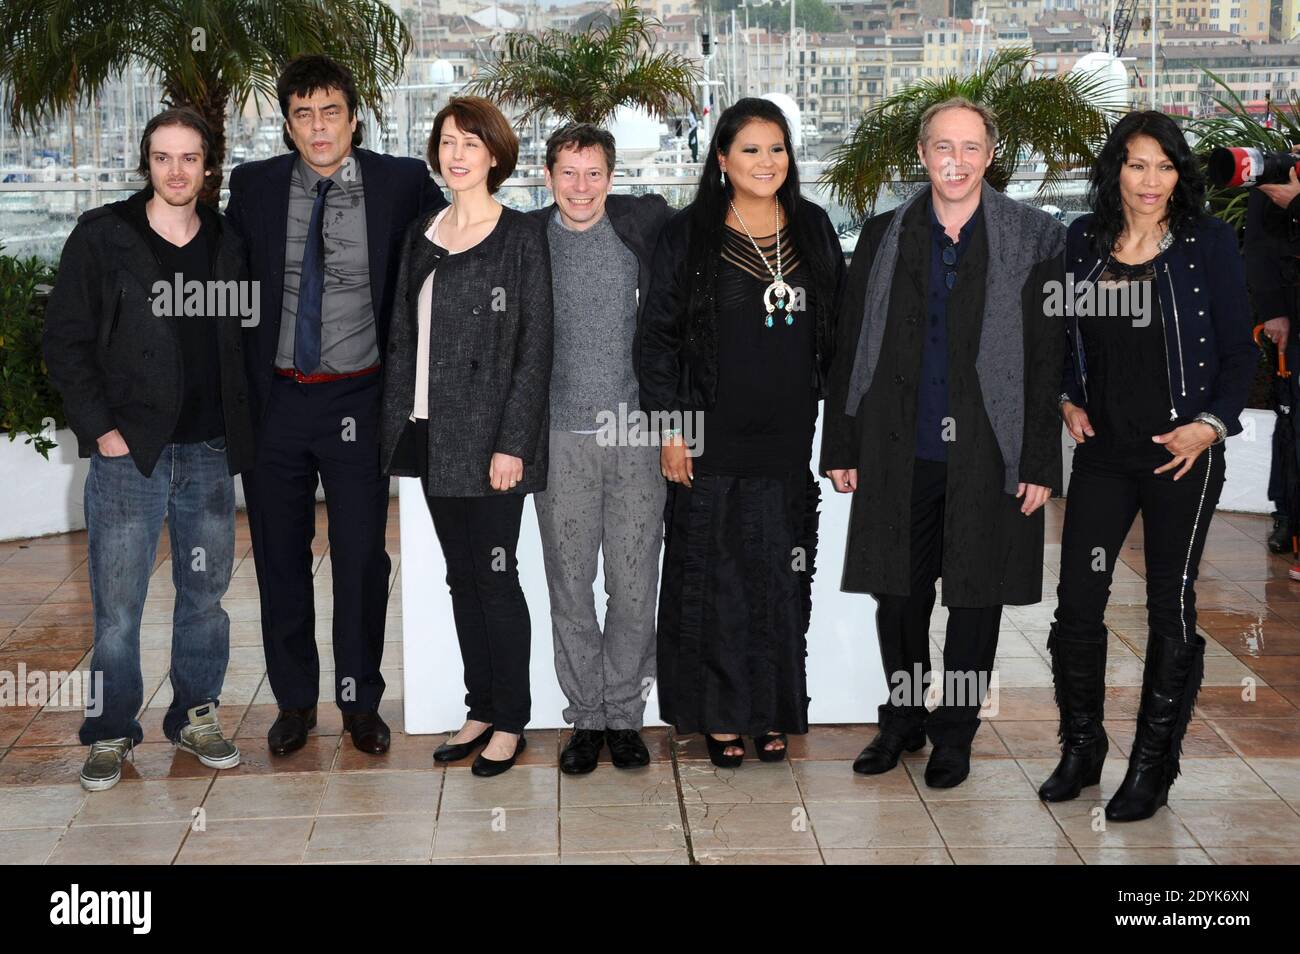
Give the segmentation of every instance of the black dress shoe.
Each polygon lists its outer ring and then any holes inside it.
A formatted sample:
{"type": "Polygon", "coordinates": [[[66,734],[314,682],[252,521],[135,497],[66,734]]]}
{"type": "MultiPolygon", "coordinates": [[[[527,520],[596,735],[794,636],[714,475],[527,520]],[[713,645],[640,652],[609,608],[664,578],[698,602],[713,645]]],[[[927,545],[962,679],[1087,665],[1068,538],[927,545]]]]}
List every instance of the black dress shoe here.
{"type": "Polygon", "coordinates": [[[355,748],[369,754],[383,754],[389,750],[391,739],[390,729],[376,711],[343,714],[343,729],[350,734],[355,748]]]}
{"type": "Polygon", "coordinates": [[[313,706],[308,708],[298,709],[281,709],[268,734],[268,746],[272,755],[285,755],[302,748],[306,743],[309,731],[317,725],[317,708],[313,706]]]}
{"type": "Polygon", "coordinates": [[[632,728],[623,730],[607,730],[605,734],[610,751],[612,764],[617,768],[623,769],[647,766],[650,762],[649,752],[638,732],[632,728]]]}
{"type": "Polygon", "coordinates": [[[573,775],[588,774],[596,768],[599,754],[603,746],[606,733],[602,730],[576,729],[572,734],[560,756],[560,767],[562,772],[573,775]]]}
{"type": "Polygon", "coordinates": [[[956,745],[936,744],[927,763],[924,775],[927,786],[933,788],[952,788],[964,781],[969,776],[971,748],[969,745],[956,745]]]}
{"type": "Polygon", "coordinates": [[[512,767],[518,757],[526,747],[526,739],[521,732],[518,738],[514,752],[509,759],[500,761],[488,759],[482,754],[477,757],[471,767],[472,775],[483,777],[492,777],[503,773],[512,767]]]}
{"type": "Polygon", "coordinates": [[[474,738],[463,743],[444,743],[435,750],[432,758],[437,762],[442,763],[458,761],[467,757],[476,749],[487,744],[495,730],[490,726],[474,738]]]}
{"type": "Polygon", "coordinates": [[[903,751],[915,752],[924,747],[926,739],[924,729],[918,728],[904,733],[897,731],[880,731],[874,740],[865,747],[854,762],[852,767],[854,772],[865,775],[880,774],[892,770],[898,763],[903,751]]]}

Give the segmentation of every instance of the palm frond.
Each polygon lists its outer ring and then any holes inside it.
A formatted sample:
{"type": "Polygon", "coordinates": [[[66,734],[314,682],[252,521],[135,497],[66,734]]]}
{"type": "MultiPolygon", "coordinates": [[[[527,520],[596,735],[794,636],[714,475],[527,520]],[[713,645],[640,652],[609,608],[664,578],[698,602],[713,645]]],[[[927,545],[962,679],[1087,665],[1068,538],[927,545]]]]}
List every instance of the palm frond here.
{"type": "Polygon", "coordinates": [[[639,106],[662,120],[670,117],[681,102],[694,103],[694,87],[702,75],[692,61],[673,52],[655,52],[655,31],[660,21],[642,14],[632,0],[620,0],[610,14],[579,35],[556,29],[537,34],[509,33],[502,38],[500,56],[485,67],[481,75],[466,87],[466,92],[490,98],[505,107],[520,110],[520,124],[549,114],[577,122],[606,123],[620,106],[639,106]]]}
{"type": "MultiPolygon", "coordinates": [[[[0,79],[12,89],[9,120],[16,129],[34,129],[98,95],[108,83],[137,62],[158,77],[167,105],[192,105],[213,125],[220,160],[225,156],[225,118],[231,105],[242,109],[254,95],[274,102],[276,79],[284,64],[297,55],[312,53],[329,55],[352,70],[362,108],[382,123],[384,91],[400,78],[410,43],[409,32],[393,8],[382,0],[130,0],[6,0],[0,8],[0,79]]],[[[221,182],[216,178],[205,191],[205,201],[212,201],[221,182]]]]}
{"type": "Polygon", "coordinates": [[[986,63],[971,75],[919,80],[893,93],[868,111],[843,143],[831,151],[823,178],[833,197],[860,218],[873,213],[881,188],[895,179],[914,180],[926,178],[917,153],[921,116],[931,105],[958,95],[991,108],[998,118],[999,140],[986,178],[996,189],[1005,189],[1021,159],[1031,152],[1043,157],[1046,169],[1038,198],[1054,197],[1067,172],[1092,163],[1113,118],[1098,106],[1105,81],[1085,74],[1035,75],[1036,63],[1032,49],[1010,48],[995,51],[986,63]]]}

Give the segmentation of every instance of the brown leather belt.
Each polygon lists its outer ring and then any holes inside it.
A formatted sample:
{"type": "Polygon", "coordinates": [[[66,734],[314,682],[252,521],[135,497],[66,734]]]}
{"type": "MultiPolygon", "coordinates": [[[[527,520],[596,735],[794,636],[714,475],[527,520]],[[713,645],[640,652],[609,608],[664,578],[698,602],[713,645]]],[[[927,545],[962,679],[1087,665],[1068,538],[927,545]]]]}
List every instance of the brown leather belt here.
{"type": "Polygon", "coordinates": [[[324,383],[365,376],[375,373],[381,368],[379,364],[353,372],[334,374],[325,373],[304,374],[296,369],[275,367],[275,373],[280,376],[290,378],[298,383],[307,384],[324,383]]]}

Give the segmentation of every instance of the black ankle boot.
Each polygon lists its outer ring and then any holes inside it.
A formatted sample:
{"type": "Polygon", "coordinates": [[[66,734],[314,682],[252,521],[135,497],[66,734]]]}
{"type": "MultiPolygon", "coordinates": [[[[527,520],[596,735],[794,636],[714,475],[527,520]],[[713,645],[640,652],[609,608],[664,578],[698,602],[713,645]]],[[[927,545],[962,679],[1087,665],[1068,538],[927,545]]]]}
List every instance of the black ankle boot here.
{"type": "Polygon", "coordinates": [[[1101,641],[1062,639],[1053,623],[1048,641],[1052,667],[1056,702],[1060,711],[1059,736],[1063,755],[1055,770],[1039,789],[1040,798],[1051,803],[1077,798],[1082,788],[1099,783],[1104,760],[1108,751],[1108,741],[1103,728],[1106,640],[1104,629],[1101,641]]]}
{"type": "Polygon", "coordinates": [[[890,706],[883,705],[879,707],[879,733],[862,751],[852,765],[853,771],[859,774],[880,774],[892,770],[897,764],[904,750],[914,752],[924,747],[926,740],[923,721],[903,716],[890,706]]]}
{"type": "Polygon", "coordinates": [[[1148,640],[1142,694],[1135,735],[1127,773],[1120,787],[1106,806],[1106,819],[1114,821],[1133,821],[1148,818],[1167,803],[1168,791],[1178,774],[1182,742],[1202,679],[1205,641],[1197,634],[1185,641],[1180,637],[1162,637],[1152,634],[1148,640]]]}
{"type": "Polygon", "coordinates": [[[970,770],[971,744],[949,744],[941,742],[935,742],[924,772],[924,779],[927,787],[941,789],[956,787],[968,777],[970,770]]]}
{"type": "Polygon", "coordinates": [[[1292,540],[1287,515],[1282,512],[1276,511],[1272,513],[1273,526],[1268,538],[1268,548],[1271,552],[1280,554],[1291,552],[1293,548],[1292,540]]]}

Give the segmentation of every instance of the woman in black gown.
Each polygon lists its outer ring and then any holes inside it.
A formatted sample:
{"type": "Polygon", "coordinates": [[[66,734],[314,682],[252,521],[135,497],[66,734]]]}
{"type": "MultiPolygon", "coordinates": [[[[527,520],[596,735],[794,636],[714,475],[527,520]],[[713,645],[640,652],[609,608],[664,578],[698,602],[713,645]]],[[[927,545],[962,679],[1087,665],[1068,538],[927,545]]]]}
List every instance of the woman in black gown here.
{"type": "Polygon", "coordinates": [[[658,623],[659,714],[681,733],[705,732],[711,759],[720,766],[736,766],[744,757],[743,735],[753,736],[760,760],[784,759],[787,733],[807,732],[806,642],[817,539],[818,484],[810,471],[811,443],[829,364],[837,293],[845,270],[838,239],[824,210],[800,197],[788,126],[779,106],[747,97],[723,112],[707,155],[696,199],[667,224],[658,244],[643,320],[639,373],[644,411],[660,412],[661,466],[671,485],[665,510],[666,544],[658,623]]]}

